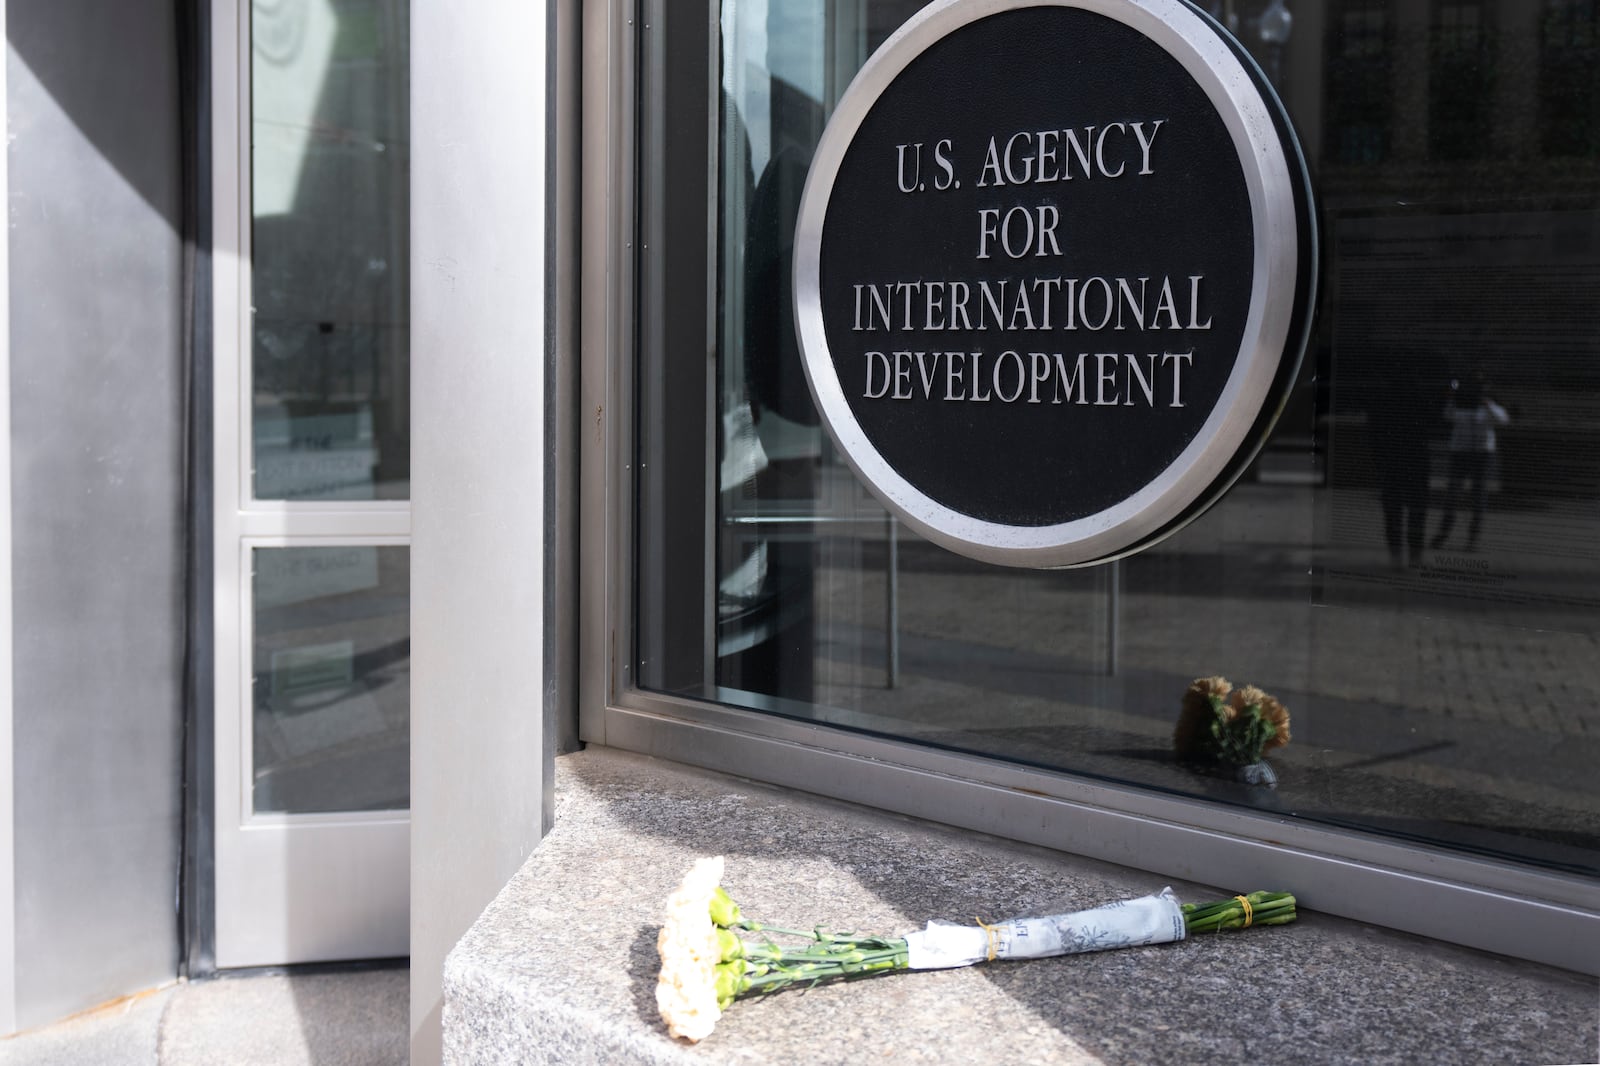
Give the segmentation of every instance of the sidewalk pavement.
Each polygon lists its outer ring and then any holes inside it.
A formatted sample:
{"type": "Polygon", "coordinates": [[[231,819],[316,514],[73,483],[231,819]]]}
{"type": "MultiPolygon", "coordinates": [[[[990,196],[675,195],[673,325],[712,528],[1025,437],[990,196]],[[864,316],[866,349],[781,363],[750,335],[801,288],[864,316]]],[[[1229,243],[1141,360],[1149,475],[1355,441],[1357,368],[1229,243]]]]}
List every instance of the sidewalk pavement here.
{"type": "Polygon", "coordinates": [[[74,1018],[0,1041],[0,1066],[385,1066],[407,1062],[408,969],[389,968],[303,974],[232,977],[182,983],[134,996],[74,1018]]]}

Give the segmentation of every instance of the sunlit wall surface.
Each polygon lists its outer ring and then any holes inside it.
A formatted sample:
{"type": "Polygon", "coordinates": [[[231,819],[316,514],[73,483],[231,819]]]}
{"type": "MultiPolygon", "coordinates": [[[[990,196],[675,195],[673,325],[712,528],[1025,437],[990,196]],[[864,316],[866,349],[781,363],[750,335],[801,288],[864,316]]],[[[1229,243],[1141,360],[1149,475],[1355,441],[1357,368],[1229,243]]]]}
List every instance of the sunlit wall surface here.
{"type": "Polygon", "coordinates": [[[686,51],[703,12],[672,8],[689,23],[653,72],[667,88],[648,100],[641,197],[644,221],[694,212],[707,224],[644,257],[640,357],[637,676],[643,687],[1556,869],[1600,873],[1600,360],[1600,6],[1591,0],[1234,0],[1204,5],[1242,41],[1280,90],[1314,175],[1323,243],[1321,301],[1300,381],[1273,435],[1251,469],[1214,509],[1170,539],[1121,563],[1061,572],[1022,572],[966,561],[899,528],[852,477],[818,424],[800,366],[789,293],[793,224],[810,157],[831,109],[866,56],[921,5],[910,0],[843,3],[724,0],[715,36],[686,51]],[[1215,675],[1263,687],[1290,707],[1292,742],[1270,755],[1276,788],[1179,762],[1172,744],[1181,696],[1192,679],[1215,675]],[[709,375],[710,410],[653,398],[709,375]],[[714,74],[699,87],[672,72],[703,59],[714,74]]]}

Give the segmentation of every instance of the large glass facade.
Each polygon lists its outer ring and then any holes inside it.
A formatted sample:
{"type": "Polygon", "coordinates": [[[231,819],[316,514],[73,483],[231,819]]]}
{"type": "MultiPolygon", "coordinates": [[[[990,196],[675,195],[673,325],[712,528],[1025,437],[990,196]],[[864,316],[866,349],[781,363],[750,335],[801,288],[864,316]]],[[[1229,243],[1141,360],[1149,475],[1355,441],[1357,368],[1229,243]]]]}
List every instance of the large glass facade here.
{"type": "Polygon", "coordinates": [[[1600,6],[1591,0],[1231,0],[1203,5],[1248,48],[1283,96],[1315,178],[1323,246],[1322,294],[1301,377],[1271,439],[1246,474],[1206,515],[1144,553],[1095,568],[1031,573],[968,561],[900,529],[837,457],[810,401],[793,332],[790,262],[794,221],[812,152],[832,107],[869,53],[922,5],[914,0],[723,0],[711,16],[675,7],[647,64],[641,199],[636,678],[644,688],[1567,872],[1600,873],[1600,435],[1600,65],[1594,62],[1600,6]],[[1173,732],[1186,686],[1214,674],[1265,689],[1289,706],[1292,741],[1270,755],[1276,787],[1203,771],[1174,757],[1173,732]]]}

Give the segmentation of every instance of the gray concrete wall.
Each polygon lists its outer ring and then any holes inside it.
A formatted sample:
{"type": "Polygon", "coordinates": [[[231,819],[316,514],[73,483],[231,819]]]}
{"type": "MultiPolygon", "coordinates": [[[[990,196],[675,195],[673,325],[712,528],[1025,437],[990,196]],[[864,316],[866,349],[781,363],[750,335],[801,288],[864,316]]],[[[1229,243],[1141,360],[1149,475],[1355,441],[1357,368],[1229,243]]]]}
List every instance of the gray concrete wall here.
{"type": "Polygon", "coordinates": [[[177,957],[176,890],[179,860],[183,566],[180,181],[175,6],[166,0],[11,0],[7,9],[8,56],[11,453],[13,483],[15,876],[17,1025],[25,1028],[174,977],[177,957]]]}

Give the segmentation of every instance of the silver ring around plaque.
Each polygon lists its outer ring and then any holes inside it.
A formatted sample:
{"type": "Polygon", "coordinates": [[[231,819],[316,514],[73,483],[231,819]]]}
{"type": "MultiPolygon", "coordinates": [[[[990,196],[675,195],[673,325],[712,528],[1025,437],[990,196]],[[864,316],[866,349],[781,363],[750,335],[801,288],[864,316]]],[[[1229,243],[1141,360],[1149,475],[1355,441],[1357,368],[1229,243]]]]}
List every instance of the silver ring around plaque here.
{"type": "Polygon", "coordinates": [[[812,397],[842,456],[890,510],[928,539],[976,559],[1019,567],[1080,566],[1128,555],[1169,536],[1214,503],[1248,465],[1279,415],[1306,346],[1316,285],[1317,242],[1309,177],[1286,113],[1261,70],[1225,30],[1183,0],[939,0],[908,22],[869,59],[839,102],[814,155],[795,231],[795,322],[812,397]]]}

